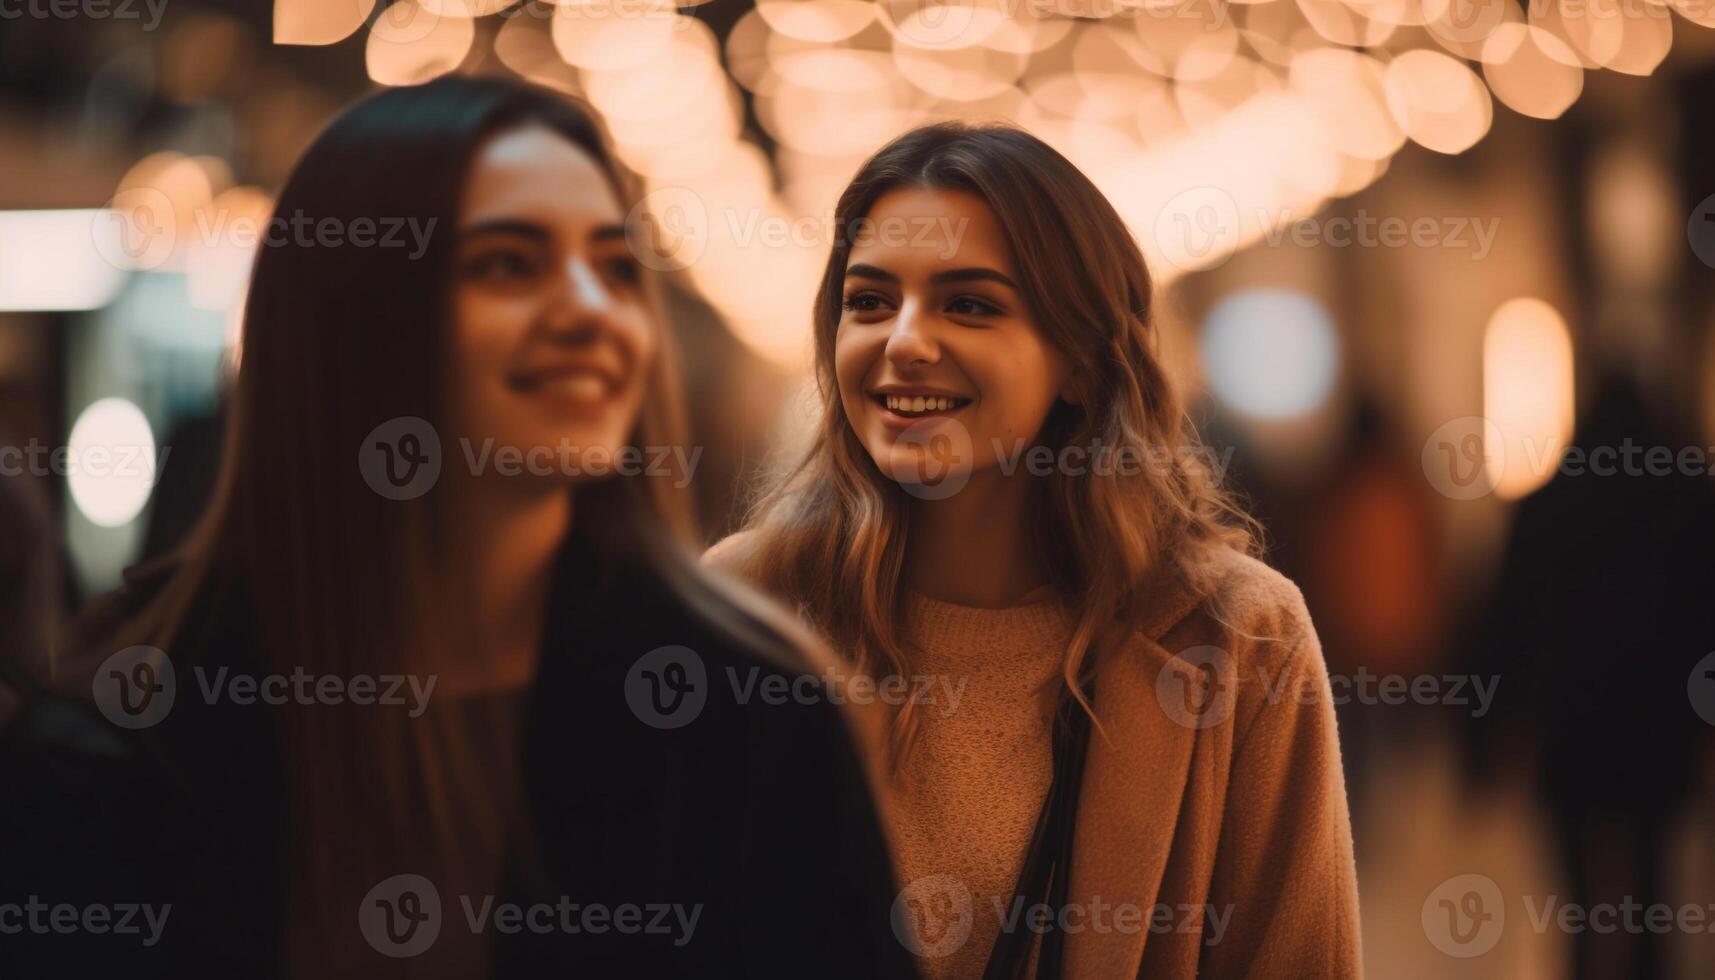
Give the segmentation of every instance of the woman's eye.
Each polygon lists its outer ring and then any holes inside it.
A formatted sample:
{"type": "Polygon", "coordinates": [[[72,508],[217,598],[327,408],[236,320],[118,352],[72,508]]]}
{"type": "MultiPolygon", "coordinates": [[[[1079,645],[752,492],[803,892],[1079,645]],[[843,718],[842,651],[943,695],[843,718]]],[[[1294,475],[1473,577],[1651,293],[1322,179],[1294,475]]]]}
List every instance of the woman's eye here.
{"type": "Polygon", "coordinates": [[[843,303],[843,309],[852,312],[872,312],[882,308],[884,301],[882,297],[872,292],[859,292],[847,297],[843,303]]]}
{"type": "Polygon", "coordinates": [[[642,278],[642,271],[638,262],[634,259],[627,257],[611,259],[607,264],[608,270],[614,281],[627,285],[634,285],[640,282],[642,278]]]}
{"type": "Polygon", "coordinates": [[[956,314],[991,316],[998,315],[1002,312],[1000,308],[989,302],[974,297],[964,296],[952,300],[948,306],[948,312],[956,314]]]}
{"type": "Polygon", "coordinates": [[[481,254],[470,259],[465,265],[465,273],[469,278],[500,281],[526,278],[533,274],[533,264],[528,257],[516,252],[506,251],[496,251],[481,254]]]}

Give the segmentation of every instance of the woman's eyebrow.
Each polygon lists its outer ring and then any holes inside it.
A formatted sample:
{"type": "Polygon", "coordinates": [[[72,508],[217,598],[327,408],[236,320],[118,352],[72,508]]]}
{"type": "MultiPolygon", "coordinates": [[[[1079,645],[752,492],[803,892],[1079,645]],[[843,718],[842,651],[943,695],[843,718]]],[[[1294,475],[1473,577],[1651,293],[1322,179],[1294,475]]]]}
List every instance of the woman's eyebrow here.
{"type": "Polygon", "coordinates": [[[986,267],[970,267],[936,272],[930,276],[930,283],[937,284],[957,282],[988,281],[998,283],[1016,291],[1017,287],[1013,280],[998,270],[986,267]]]}
{"type": "Polygon", "coordinates": [[[846,270],[845,274],[848,278],[853,276],[896,284],[900,282],[900,278],[896,275],[873,265],[860,263],[849,266],[846,270]]]}
{"type": "Polygon", "coordinates": [[[538,224],[518,219],[507,219],[499,218],[479,221],[460,229],[460,238],[468,238],[482,235],[495,234],[513,235],[546,242],[550,236],[546,228],[538,224]]]}
{"type": "MultiPolygon", "coordinates": [[[[996,269],[985,267],[967,267],[933,273],[929,278],[930,284],[982,281],[993,281],[1016,291],[1018,287],[1012,279],[996,269]]],[[[897,275],[873,265],[858,263],[847,268],[846,275],[896,284],[901,281],[897,275]]]]}

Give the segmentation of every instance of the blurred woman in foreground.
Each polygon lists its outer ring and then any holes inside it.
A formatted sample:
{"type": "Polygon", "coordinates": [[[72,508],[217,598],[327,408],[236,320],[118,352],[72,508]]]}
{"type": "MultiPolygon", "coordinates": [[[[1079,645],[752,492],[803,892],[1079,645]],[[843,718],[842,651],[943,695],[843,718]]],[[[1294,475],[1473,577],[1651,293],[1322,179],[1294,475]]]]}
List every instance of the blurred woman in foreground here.
{"type": "MultiPolygon", "coordinates": [[[[79,881],[84,898],[172,904],[156,944],[39,938],[43,964],[99,949],[132,974],[355,976],[414,975],[897,976],[911,964],[887,925],[893,888],[882,837],[846,720],[810,683],[783,704],[743,694],[776,675],[795,682],[821,668],[765,606],[695,568],[683,472],[625,468],[684,445],[672,353],[648,275],[627,241],[628,187],[589,115],[549,91],[502,81],[449,78],[379,93],[343,113],[311,146],[278,196],[276,218],[316,228],[261,247],[247,300],[242,358],[219,493],[200,527],[172,563],[134,572],[87,630],[99,665],[91,682],[126,779],[77,778],[97,798],[126,802],[116,826],[91,826],[85,799],[77,832],[96,845],[70,875],[64,854],[7,868],[7,891],[47,893],[79,881]]],[[[35,781],[73,778],[62,738],[35,781]]]]}

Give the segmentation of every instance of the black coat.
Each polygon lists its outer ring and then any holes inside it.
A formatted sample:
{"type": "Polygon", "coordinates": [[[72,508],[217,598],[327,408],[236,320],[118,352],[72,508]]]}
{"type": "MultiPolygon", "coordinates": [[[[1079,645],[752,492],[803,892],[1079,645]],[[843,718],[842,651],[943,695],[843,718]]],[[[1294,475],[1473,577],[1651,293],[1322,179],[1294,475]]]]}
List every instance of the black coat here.
{"type": "MultiPolygon", "coordinates": [[[[521,769],[531,840],[528,863],[509,867],[500,902],[625,911],[631,929],[590,932],[580,911],[577,932],[493,932],[496,976],[914,977],[913,962],[888,925],[894,889],[887,849],[854,745],[837,708],[818,696],[772,704],[757,696],[768,676],[803,673],[780,664],[778,651],[749,650],[674,601],[640,568],[601,562],[575,537],[560,556],[539,670],[525,713],[521,769]],[[702,666],[705,703],[675,693],[693,662],[702,666]],[[660,654],[651,671],[633,669],[642,655],[666,645],[695,651],[660,654]]],[[[266,977],[280,975],[287,829],[290,809],[274,716],[256,705],[203,704],[182,666],[178,699],[166,720],[140,734],[109,724],[85,703],[40,697],[0,740],[0,977],[125,975],[266,977]],[[159,907],[172,903],[154,945],[143,945],[154,931],[142,910],[131,914],[137,933],[94,935],[90,929],[53,930],[51,905],[106,906],[114,924],[131,904],[159,907]],[[10,934],[5,909],[35,897],[39,927],[10,934]]],[[[172,657],[176,665],[210,661],[255,668],[257,626],[240,589],[226,583],[196,611],[172,657]]],[[[132,575],[105,615],[118,620],[140,608],[167,577],[160,570],[132,575]]],[[[452,896],[442,895],[442,928],[465,928],[465,914],[452,896]]]]}

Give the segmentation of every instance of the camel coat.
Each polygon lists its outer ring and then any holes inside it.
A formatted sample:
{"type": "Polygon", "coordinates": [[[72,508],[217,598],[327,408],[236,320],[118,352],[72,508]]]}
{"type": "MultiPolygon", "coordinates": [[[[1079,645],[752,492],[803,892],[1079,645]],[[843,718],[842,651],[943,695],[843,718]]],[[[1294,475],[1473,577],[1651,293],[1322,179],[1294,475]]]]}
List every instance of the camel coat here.
{"type": "Polygon", "coordinates": [[[1069,901],[1135,904],[1145,909],[1203,907],[1228,917],[1216,943],[1195,932],[1090,931],[1067,937],[1068,977],[1343,978],[1361,977],[1358,899],[1351,830],[1327,668],[1300,592],[1289,580],[1254,559],[1230,554],[1212,577],[1215,587],[1201,596],[1178,584],[1161,588],[1142,629],[1097,673],[1095,708],[1109,738],[1093,734],[1081,796],[1069,901]]]}
{"type": "MultiPolygon", "coordinates": [[[[1095,680],[1097,715],[1105,732],[1092,732],[1080,800],[1068,899],[1086,926],[1067,935],[1065,976],[1079,980],[1122,978],[1356,978],[1361,976],[1358,899],[1351,829],[1327,667],[1300,591],[1289,580],[1256,559],[1229,552],[1196,578],[1211,584],[1198,591],[1162,575],[1139,626],[1101,666],[1095,680]]],[[[748,543],[728,538],[704,559],[714,567],[738,571],[748,543]]],[[[876,740],[880,728],[871,718],[857,728],[876,740]]]]}

